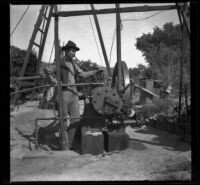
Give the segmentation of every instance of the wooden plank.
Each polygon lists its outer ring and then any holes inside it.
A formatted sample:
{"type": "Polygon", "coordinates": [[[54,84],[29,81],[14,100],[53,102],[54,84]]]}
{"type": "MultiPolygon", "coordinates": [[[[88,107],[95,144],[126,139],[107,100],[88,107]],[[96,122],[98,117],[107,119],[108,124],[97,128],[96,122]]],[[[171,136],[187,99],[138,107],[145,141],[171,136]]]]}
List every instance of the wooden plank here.
{"type": "Polygon", "coordinates": [[[36,45],[39,49],[40,47],[40,45],[34,42],[33,44],[36,45]]]}
{"type": "Polygon", "coordinates": [[[43,35],[45,32],[39,28],[38,29],[43,35]]]}
{"type": "MultiPolygon", "coordinates": [[[[116,8],[112,8],[110,9],[106,9],[94,10],[90,10],[72,11],[61,11],[55,14],[54,12],[52,15],[53,16],[58,16],[62,17],[77,16],[86,15],[99,14],[103,14],[116,13],[116,8]]],[[[166,6],[143,6],[129,7],[119,8],[119,12],[121,13],[136,12],[141,12],[154,11],[167,10],[171,10],[176,9],[176,6],[174,5],[170,5],[166,6]]]]}
{"type": "Polygon", "coordinates": [[[150,91],[136,84],[134,84],[135,86],[136,87],[141,90],[147,93],[148,94],[149,94],[155,97],[157,97],[159,96],[150,91]]]}

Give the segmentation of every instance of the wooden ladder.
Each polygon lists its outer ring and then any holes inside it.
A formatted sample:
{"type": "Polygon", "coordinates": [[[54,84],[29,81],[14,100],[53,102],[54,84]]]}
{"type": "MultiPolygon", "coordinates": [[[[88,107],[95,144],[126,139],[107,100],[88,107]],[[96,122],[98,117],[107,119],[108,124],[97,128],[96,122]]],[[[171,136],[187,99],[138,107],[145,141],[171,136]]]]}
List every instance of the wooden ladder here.
{"type": "MultiPolygon", "coordinates": [[[[30,55],[32,52],[32,50],[34,45],[38,47],[39,49],[38,55],[37,58],[36,75],[40,74],[39,73],[40,66],[45,44],[46,39],[49,28],[50,23],[54,7],[54,5],[42,5],[41,9],[40,10],[39,15],[37,19],[35,26],[34,24],[34,28],[29,44],[24,60],[22,68],[20,72],[20,77],[23,77],[24,75],[29,61],[30,55]],[[36,38],[38,33],[40,33],[40,43],[36,43],[36,38]]],[[[19,96],[18,94],[15,94],[12,100],[12,102],[15,106],[15,103],[17,99],[19,96]]],[[[17,86],[15,90],[16,91],[20,90],[22,83],[19,81],[17,86]]]]}

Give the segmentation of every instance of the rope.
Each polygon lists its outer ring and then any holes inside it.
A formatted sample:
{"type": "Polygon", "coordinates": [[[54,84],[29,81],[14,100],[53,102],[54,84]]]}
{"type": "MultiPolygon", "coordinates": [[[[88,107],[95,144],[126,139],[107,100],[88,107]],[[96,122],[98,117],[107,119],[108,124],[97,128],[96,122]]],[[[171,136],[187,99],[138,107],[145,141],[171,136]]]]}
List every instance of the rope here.
{"type": "Polygon", "coordinates": [[[140,21],[148,19],[164,11],[160,11],[150,16],[139,19],[124,19],[121,21],[140,21]]]}
{"type": "Polygon", "coordinates": [[[109,65],[111,61],[111,56],[114,42],[116,34],[116,30],[115,28],[113,35],[113,37],[110,51],[110,54],[109,65]]]}
{"type": "Polygon", "coordinates": [[[29,4],[27,8],[20,19],[14,29],[10,35],[10,38],[14,32],[21,21],[27,11],[30,6],[29,4]]]}
{"type": "MultiPolygon", "coordinates": [[[[97,48],[100,60],[101,60],[101,65],[103,66],[102,60],[99,49],[96,38],[94,33],[94,29],[91,21],[90,15],[89,14],[89,18],[92,29],[95,41],[97,48]]],[[[86,8],[87,10],[87,6],[86,4],[86,8]]]]}
{"type": "Polygon", "coordinates": [[[49,63],[50,63],[53,51],[53,50],[55,43],[56,42],[53,42],[53,46],[52,47],[50,56],[48,64],[49,63]]]}

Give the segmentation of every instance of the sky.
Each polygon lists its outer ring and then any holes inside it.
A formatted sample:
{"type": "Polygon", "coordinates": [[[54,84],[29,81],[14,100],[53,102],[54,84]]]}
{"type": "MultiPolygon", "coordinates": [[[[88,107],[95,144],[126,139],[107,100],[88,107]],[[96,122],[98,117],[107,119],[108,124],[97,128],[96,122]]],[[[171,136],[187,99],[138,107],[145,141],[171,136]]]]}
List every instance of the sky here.
{"type": "MultiPolygon", "coordinates": [[[[139,64],[147,65],[141,51],[137,50],[136,45],[136,38],[140,37],[144,34],[153,33],[153,29],[155,26],[162,28],[165,23],[172,22],[175,24],[179,24],[177,10],[168,10],[166,11],[134,12],[126,13],[120,13],[123,27],[121,31],[121,59],[126,62],[128,68],[138,67],[136,66],[139,64]],[[125,19],[140,19],[150,17],[150,18],[140,21],[122,21],[125,19]],[[152,17],[149,16],[156,14],[157,12],[158,14],[152,17]]],[[[61,45],[66,44],[68,40],[72,40],[81,49],[75,54],[79,60],[90,60],[101,66],[106,66],[100,44],[93,16],[86,15],[84,16],[62,17],[59,18],[59,37],[61,45]],[[92,25],[95,33],[93,35],[92,25]],[[97,42],[96,46],[95,37],[97,42]],[[92,23],[91,27],[90,19],[92,23]]],[[[39,12],[41,5],[31,5],[16,29],[10,38],[10,45],[13,45],[21,49],[27,49],[39,12]]],[[[110,67],[114,67],[117,60],[116,58],[117,54],[116,41],[116,36],[115,38],[110,59],[111,46],[113,39],[113,35],[116,28],[116,14],[105,14],[103,15],[97,15],[103,39],[107,55],[110,62],[110,67]]],[[[10,33],[12,32],[21,17],[28,6],[29,5],[10,5],[10,33]]],[[[54,19],[52,17],[46,41],[42,61],[49,62],[52,47],[54,40],[54,19]]],[[[90,10],[90,4],[63,4],[58,6],[58,10],[61,11],[86,10],[90,10]]],[[[120,7],[128,7],[148,5],[148,6],[165,5],[173,5],[176,3],[166,3],[136,4],[120,4],[120,7]]],[[[115,8],[115,4],[94,4],[95,9],[115,8]]],[[[50,63],[53,62],[55,49],[53,51],[50,63]]],[[[38,32],[36,41],[38,41],[40,36],[38,32]]],[[[39,49],[34,48],[36,52],[39,49]]]]}

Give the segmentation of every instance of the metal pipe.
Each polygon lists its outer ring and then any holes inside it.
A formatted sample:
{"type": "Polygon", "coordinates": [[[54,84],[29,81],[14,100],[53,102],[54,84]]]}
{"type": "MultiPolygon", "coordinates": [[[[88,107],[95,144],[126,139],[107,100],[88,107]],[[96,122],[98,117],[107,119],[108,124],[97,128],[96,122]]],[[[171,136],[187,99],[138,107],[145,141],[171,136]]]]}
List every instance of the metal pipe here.
{"type": "Polygon", "coordinates": [[[117,34],[117,60],[118,68],[117,66],[118,72],[118,76],[117,74],[118,79],[118,83],[117,85],[119,94],[120,93],[122,89],[122,85],[121,70],[121,38],[120,25],[121,23],[119,9],[119,4],[116,4],[116,11],[117,9],[116,18],[116,24],[117,30],[116,28],[117,34]]]}
{"type": "MultiPolygon", "coordinates": [[[[18,91],[11,93],[9,94],[12,95],[19,93],[30,91],[37,89],[50,87],[53,86],[54,86],[54,87],[58,85],[52,85],[54,84],[50,85],[44,85],[31,88],[18,91]]],[[[78,83],[76,84],[62,84],[62,86],[85,86],[100,85],[104,85],[104,83],[78,83]]]]}
{"type": "MultiPolygon", "coordinates": [[[[103,40],[99,24],[98,19],[96,14],[93,14],[94,19],[98,34],[102,50],[103,54],[107,69],[108,73],[108,77],[111,77],[111,72],[110,67],[107,56],[103,40]]],[[[94,6],[92,5],[94,4],[90,4],[92,10],[95,10],[94,6]]]]}
{"type": "MultiPolygon", "coordinates": [[[[64,117],[64,120],[71,119],[94,119],[101,120],[105,118],[90,117],[64,117]]],[[[36,118],[36,121],[41,120],[58,120],[61,118],[59,117],[50,117],[48,118],[36,118]]]]}
{"type": "Polygon", "coordinates": [[[44,79],[44,77],[38,76],[29,76],[25,77],[17,77],[14,79],[20,81],[25,80],[33,80],[40,79],[44,79]]]}
{"type": "MultiPolygon", "coordinates": [[[[116,13],[116,8],[112,8],[110,9],[106,9],[94,10],[90,10],[72,11],[62,11],[55,14],[54,12],[52,15],[53,16],[67,17],[72,16],[79,16],[83,15],[102,14],[116,13]]],[[[128,7],[121,8],[118,10],[122,13],[129,12],[145,12],[150,11],[167,10],[171,10],[176,9],[176,6],[172,5],[168,5],[170,6],[146,6],[128,7]]]]}
{"type": "MultiPolygon", "coordinates": [[[[62,88],[61,83],[60,60],[60,54],[59,39],[58,32],[59,34],[58,27],[58,18],[56,15],[54,25],[55,47],[55,53],[56,65],[56,69],[57,87],[58,91],[59,107],[60,122],[61,140],[62,149],[63,151],[68,149],[67,146],[66,136],[67,138],[67,132],[65,132],[64,123],[64,108],[63,103],[62,88]]],[[[57,7],[57,5],[54,5],[55,14],[56,13],[58,12],[57,7]]]]}

